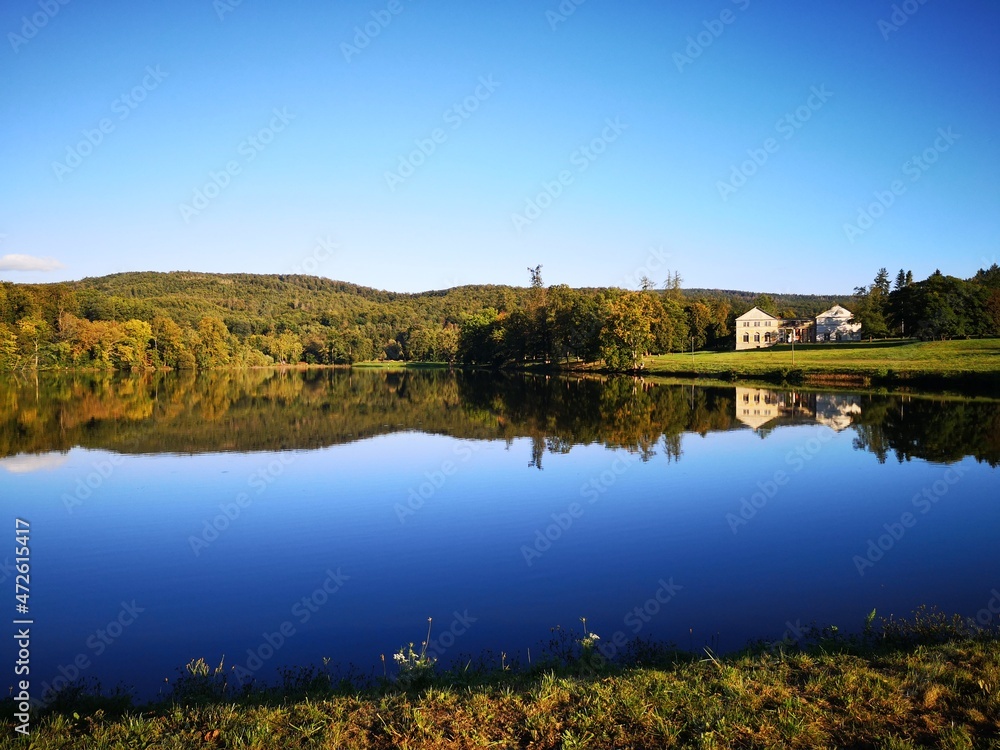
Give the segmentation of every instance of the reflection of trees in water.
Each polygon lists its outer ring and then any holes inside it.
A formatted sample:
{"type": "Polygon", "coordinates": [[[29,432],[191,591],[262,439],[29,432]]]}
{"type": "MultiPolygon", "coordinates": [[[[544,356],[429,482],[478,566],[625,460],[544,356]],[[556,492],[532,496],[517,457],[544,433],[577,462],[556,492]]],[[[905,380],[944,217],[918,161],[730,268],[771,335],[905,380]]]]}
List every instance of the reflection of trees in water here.
{"type": "Polygon", "coordinates": [[[994,467],[1000,464],[1000,404],[975,400],[936,400],[919,398],[863,396],[861,413],[855,417],[853,425],[856,432],[854,447],[872,452],[883,464],[891,451],[899,462],[915,457],[936,462],[953,462],[969,455],[994,467]]]}
{"type": "Polygon", "coordinates": [[[586,378],[575,379],[475,373],[458,381],[465,408],[471,412],[486,411],[496,415],[505,439],[526,436],[533,438],[530,466],[541,467],[544,452],[563,453],[578,444],[599,444],[636,453],[646,462],[661,451],[669,461],[681,457],[681,433],[732,429],[738,426],[733,416],[732,397],[728,390],[655,385],[637,378],[619,377],[610,379],[586,378]]]}
{"type": "MultiPolygon", "coordinates": [[[[683,435],[745,428],[736,418],[735,388],[658,385],[633,377],[575,378],[435,370],[261,370],[156,372],[125,376],[102,373],[47,374],[37,379],[0,378],[0,456],[87,447],[134,453],[278,450],[316,448],[405,429],[472,439],[530,440],[529,465],[541,469],[546,453],[568,453],[575,445],[596,444],[637,453],[645,462],[662,453],[669,462],[681,458],[683,435]]],[[[901,461],[914,457],[945,462],[971,455],[994,466],[1000,461],[1000,404],[988,401],[865,394],[850,397],[861,410],[839,418],[854,431],[854,447],[873,453],[883,463],[891,452],[901,461]]]]}

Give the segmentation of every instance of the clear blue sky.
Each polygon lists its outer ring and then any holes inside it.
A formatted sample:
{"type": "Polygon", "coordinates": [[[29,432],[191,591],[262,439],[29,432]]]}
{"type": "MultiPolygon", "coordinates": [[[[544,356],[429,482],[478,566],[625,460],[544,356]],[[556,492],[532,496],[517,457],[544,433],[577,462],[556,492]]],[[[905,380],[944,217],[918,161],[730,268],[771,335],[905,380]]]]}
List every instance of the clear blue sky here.
{"type": "Polygon", "coordinates": [[[135,270],[289,273],[296,269],[384,289],[415,292],[467,283],[528,283],[527,266],[542,263],[544,282],[578,286],[631,285],[644,267],[661,283],[669,266],[691,286],[806,293],[842,293],[871,280],[879,266],[968,276],[1000,255],[1000,143],[1000,4],[983,0],[937,0],[893,2],[765,2],[758,0],[611,3],[606,0],[490,3],[402,0],[285,3],[256,0],[101,0],[11,0],[0,11],[0,85],[4,137],[0,139],[0,280],[53,281],[135,270]],[[869,226],[857,216],[879,193],[887,204],[869,226]],[[538,215],[525,209],[549,184],[556,195],[538,215]],[[399,172],[421,140],[434,151],[399,172]],[[212,195],[198,207],[195,191],[212,195]]]}

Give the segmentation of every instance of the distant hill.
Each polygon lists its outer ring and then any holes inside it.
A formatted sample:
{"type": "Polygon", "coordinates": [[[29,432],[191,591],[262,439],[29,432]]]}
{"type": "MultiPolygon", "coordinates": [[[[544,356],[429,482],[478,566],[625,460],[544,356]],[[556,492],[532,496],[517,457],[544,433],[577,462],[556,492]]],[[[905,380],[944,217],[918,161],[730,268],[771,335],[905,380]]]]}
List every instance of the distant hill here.
{"type": "Polygon", "coordinates": [[[790,309],[799,317],[811,317],[839,303],[850,310],[853,294],[829,295],[788,294],[731,290],[694,288],[682,290],[684,297],[693,300],[699,299],[708,300],[724,300],[730,303],[737,315],[753,307],[756,299],[763,294],[770,296],[781,310],[790,309]]]}
{"type": "Polygon", "coordinates": [[[192,272],[128,272],[99,277],[90,277],[67,284],[76,290],[88,317],[107,319],[129,317],[149,319],[156,314],[165,314],[180,323],[193,324],[206,315],[216,316],[228,322],[243,322],[255,329],[264,321],[294,326],[322,317],[340,317],[369,320],[428,317],[442,324],[449,322],[458,323],[462,313],[475,311],[484,306],[501,307],[516,300],[525,290],[520,288],[491,285],[475,285],[418,293],[401,293],[375,289],[316,276],[290,275],[221,274],[192,272]],[[100,305],[114,304],[122,308],[116,317],[105,310],[87,310],[87,304],[100,305]]]}
{"type": "MultiPolygon", "coordinates": [[[[92,309],[87,317],[105,319],[139,318],[149,319],[156,314],[166,314],[178,322],[192,324],[208,314],[228,321],[283,320],[298,325],[320,313],[334,311],[372,319],[393,318],[405,308],[419,317],[428,316],[441,324],[460,322],[461,315],[486,307],[504,309],[521,301],[528,289],[505,285],[467,285],[441,290],[412,293],[391,292],[315,276],[291,275],[220,274],[193,272],[127,272],[66,283],[80,292],[81,299],[99,308],[112,301],[120,308],[117,312],[105,309],[92,309]]],[[[812,295],[769,293],[781,310],[790,309],[800,316],[812,316],[838,303],[850,307],[851,295],[812,295]]],[[[729,301],[737,315],[752,307],[760,292],[697,288],[681,290],[685,300],[729,301]]],[[[586,288],[579,291],[595,293],[600,289],[586,288]]]]}

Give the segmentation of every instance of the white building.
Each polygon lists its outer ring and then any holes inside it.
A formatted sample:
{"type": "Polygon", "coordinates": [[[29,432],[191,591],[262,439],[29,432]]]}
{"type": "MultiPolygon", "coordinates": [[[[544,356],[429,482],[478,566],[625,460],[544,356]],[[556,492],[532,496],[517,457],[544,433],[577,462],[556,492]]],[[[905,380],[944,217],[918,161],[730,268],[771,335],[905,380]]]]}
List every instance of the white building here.
{"type": "Polygon", "coordinates": [[[740,350],[767,347],[777,343],[781,320],[761,310],[757,306],[753,308],[736,319],[736,349],[740,350]]]}
{"type": "Polygon", "coordinates": [[[852,323],[853,313],[838,304],[816,316],[816,328],[815,341],[820,342],[860,341],[861,323],[852,323]]]}
{"type": "Polygon", "coordinates": [[[773,316],[756,307],[736,318],[736,350],[756,349],[769,347],[775,344],[791,342],[793,334],[795,343],[807,343],[813,340],[812,334],[814,323],[814,319],[785,319],[773,316]]]}
{"type": "Polygon", "coordinates": [[[755,307],[736,318],[736,350],[767,348],[778,343],[789,343],[794,335],[794,343],[860,341],[861,323],[851,323],[853,315],[850,311],[840,305],[836,305],[813,318],[797,319],[785,319],[773,316],[755,307]]]}

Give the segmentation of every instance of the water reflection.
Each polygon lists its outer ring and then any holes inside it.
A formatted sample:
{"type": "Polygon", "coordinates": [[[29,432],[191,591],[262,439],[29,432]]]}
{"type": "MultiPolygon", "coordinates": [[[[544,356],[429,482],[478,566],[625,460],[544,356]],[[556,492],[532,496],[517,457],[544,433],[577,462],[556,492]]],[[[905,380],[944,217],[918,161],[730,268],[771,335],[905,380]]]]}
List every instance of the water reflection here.
{"type": "Polygon", "coordinates": [[[823,424],[838,432],[852,426],[855,417],[861,413],[860,396],[853,394],[804,392],[741,387],[735,387],[736,396],[736,415],[738,420],[764,436],[777,426],[816,423],[823,424]]]}
{"type": "Polygon", "coordinates": [[[32,670],[49,682],[82,653],[93,662],[87,677],[129,681],[147,696],[192,657],[246,666],[265,635],[292,621],[297,633],[259,673],[273,680],[282,664],[305,665],[325,657],[378,670],[378,655],[423,636],[421,625],[432,616],[439,634],[456,611],[478,619],[445,659],[492,648],[522,653],[553,625],[574,625],[584,613],[602,636],[634,630],[630,616],[666,582],[683,587],[639,635],[735,649],[751,637],[776,638],[794,621],[859,625],[867,612],[906,613],[923,603],[968,615],[981,609],[996,581],[996,472],[963,456],[996,465],[1000,450],[1000,405],[992,401],[842,392],[659,384],[634,378],[566,378],[435,371],[261,371],[151,374],[132,377],[75,374],[0,380],[0,496],[25,509],[37,534],[33,571],[45,584],[32,599],[42,650],[32,670]],[[922,520],[874,568],[858,569],[855,560],[907,512],[922,520]],[[133,627],[100,655],[87,644],[121,612],[122,602],[145,609],[133,627]],[[303,621],[292,608],[320,587],[333,571],[351,578],[329,603],[303,621]],[[946,468],[913,457],[953,464],[946,468]]]}
{"type": "Polygon", "coordinates": [[[597,444],[638,452],[646,460],[661,452],[671,461],[682,456],[682,435],[751,428],[763,438],[784,426],[819,422],[837,431],[855,430],[854,448],[871,452],[883,463],[891,454],[901,461],[918,458],[949,463],[970,455],[995,467],[1000,459],[1000,401],[867,393],[823,392],[762,388],[665,385],[632,378],[568,378],[443,371],[253,370],[199,373],[150,373],[128,377],[99,374],[45,375],[37,379],[0,378],[0,457],[8,457],[1,466],[9,472],[45,469],[40,453],[63,452],[77,446],[134,454],[268,451],[317,448],[405,430],[475,439],[531,439],[530,467],[543,468],[545,453],[568,453],[574,445],[597,444]]]}

